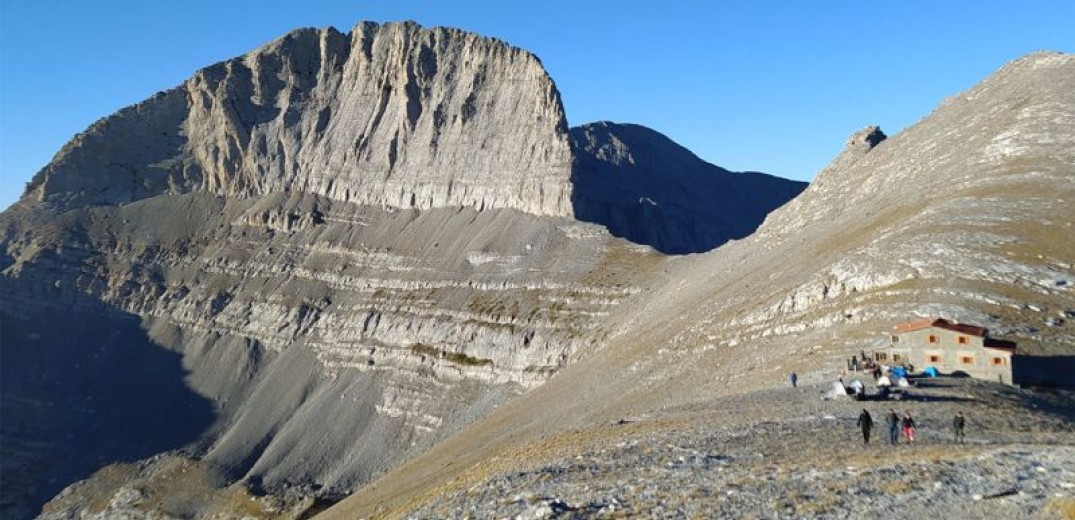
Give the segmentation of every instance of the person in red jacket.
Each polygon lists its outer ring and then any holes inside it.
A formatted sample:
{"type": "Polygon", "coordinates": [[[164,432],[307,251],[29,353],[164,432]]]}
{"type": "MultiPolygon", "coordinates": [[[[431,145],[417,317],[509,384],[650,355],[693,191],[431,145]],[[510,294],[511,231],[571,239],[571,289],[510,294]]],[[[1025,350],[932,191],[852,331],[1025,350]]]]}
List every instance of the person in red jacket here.
{"type": "Polygon", "coordinates": [[[909,442],[913,443],[915,439],[915,423],[909,412],[905,412],[904,416],[902,420],[902,425],[904,438],[909,442]]]}

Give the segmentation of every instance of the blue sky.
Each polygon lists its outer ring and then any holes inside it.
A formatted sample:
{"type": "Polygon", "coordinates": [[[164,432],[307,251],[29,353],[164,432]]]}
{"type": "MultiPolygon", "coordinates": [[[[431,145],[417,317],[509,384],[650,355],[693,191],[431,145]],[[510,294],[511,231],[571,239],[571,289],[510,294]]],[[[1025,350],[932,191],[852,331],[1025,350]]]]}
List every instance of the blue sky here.
{"type": "Polygon", "coordinates": [[[345,31],[361,20],[388,21],[411,19],[428,26],[454,26],[499,38],[538,54],[559,86],[571,125],[601,120],[643,124],[664,133],[712,163],[734,170],[755,170],[807,181],[837,153],[850,132],[877,123],[890,135],[926,115],[943,99],[973,85],[1011,59],[1041,49],[1075,52],[1075,1],[970,2],[966,1],[740,1],[469,0],[306,0],[302,2],[267,0],[102,1],[0,0],[0,209],[18,198],[26,182],[75,134],[103,116],[182,82],[199,68],[248,51],[294,28],[334,26],[345,31]]]}

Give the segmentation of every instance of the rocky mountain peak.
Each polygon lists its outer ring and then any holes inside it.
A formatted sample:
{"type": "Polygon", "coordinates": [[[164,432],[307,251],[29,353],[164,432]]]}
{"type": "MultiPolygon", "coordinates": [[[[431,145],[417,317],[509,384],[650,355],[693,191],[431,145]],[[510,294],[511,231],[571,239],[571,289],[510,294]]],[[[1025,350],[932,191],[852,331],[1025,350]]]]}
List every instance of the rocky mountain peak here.
{"type": "Polygon", "coordinates": [[[571,216],[570,153],[566,122],[558,90],[534,55],[498,40],[445,28],[426,29],[413,22],[380,24],[366,22],[347,35],[333,29],[298,29],[245,55],[202,69],[184,84],[106,118],[72,140],[29,186],[29,198],[69,207],[124,203],[166,193],[198,191],[237,197],[299,192],[367,205],[425,209],[437,207],[511,208],[542,215],[571,216]]]}

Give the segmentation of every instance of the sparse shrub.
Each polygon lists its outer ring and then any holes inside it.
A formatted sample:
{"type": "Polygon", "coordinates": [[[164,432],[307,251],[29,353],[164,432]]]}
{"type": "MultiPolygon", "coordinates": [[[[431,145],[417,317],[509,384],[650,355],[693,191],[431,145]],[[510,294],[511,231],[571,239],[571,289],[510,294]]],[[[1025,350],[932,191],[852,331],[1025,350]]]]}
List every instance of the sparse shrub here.
{"type": "Polygon", "coordinates": [[[884,486],[883,492],[888,495],[897,495],[909,492],[911,490],[911,486],[907,482],[896,480],[898,481],[893,481],[884,486]]]}
{"type": "Polygon", "coordinates": [[[434,357],[454,364],[468,366],[489,366],[493,365],[493,360],[485,358],[475,358],[462,353],[445,351],[432,346],[420,343],[416,343],[410,347],[411,352],[417,355],[434,357]]]}

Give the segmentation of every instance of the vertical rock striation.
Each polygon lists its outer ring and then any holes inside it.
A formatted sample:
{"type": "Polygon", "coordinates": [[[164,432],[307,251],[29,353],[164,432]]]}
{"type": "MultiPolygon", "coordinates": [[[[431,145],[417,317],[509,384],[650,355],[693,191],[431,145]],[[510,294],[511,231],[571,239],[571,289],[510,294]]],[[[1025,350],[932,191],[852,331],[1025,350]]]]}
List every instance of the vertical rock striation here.
{"type": "Polygon", "coordinates": [[[348,35],[332,29],[299,29],[246,55],[203,69],[184,84],[98,122],[70,142],[34,179],[29,189],[34,198],[67,207],[123,203],[160,194],[202,190],[222,196],[249,196],[297,191],[360,204],[423,209],[438,207],[510,208],[540,215],[571,216],[570,149],[560,95],[535,55],[493,39],[444,28],[425,29],[413,23],[384,24],[361,23],[348,35]]]}

